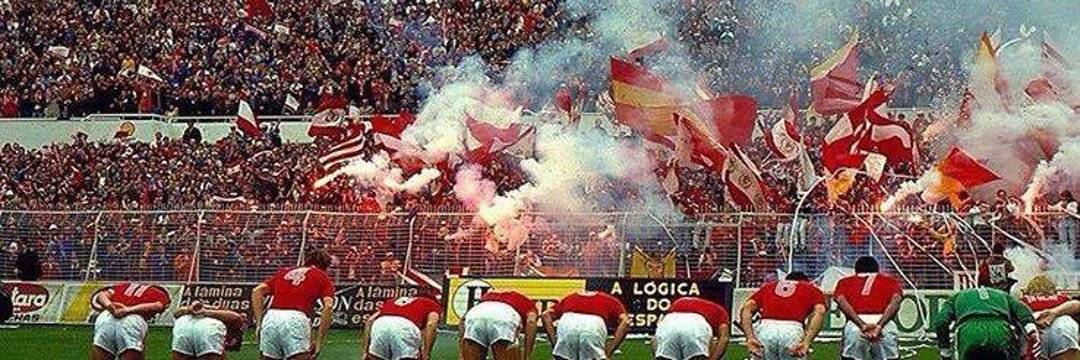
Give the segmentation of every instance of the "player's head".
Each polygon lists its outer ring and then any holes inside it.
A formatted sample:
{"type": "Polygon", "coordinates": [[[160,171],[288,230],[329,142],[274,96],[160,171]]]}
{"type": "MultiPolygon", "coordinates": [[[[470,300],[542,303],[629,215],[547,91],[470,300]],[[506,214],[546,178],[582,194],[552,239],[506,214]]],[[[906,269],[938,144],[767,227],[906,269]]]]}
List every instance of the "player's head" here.
{"type": "Polygon", "coordinates": [[[313,249],[306,254],[305,259],[305,266],[314,267],[325,270],[329,268],[331,264],[332,260],[329,254],[325,250],[319,249],[313,249]]]}
{"type": "Polygon", "coordinates": [[[786,275],[785,279],[791,281],[810,281],[810,278],[804,272],[798,271],[794,271],[786,275]]]}
{"type": "Polygon", "coordinates": [[[1055,283],[1045,274],[1040,274],[1030,280],[1023,290],[1023,295],[1034,296],[1049,296],[1057,294],[1058,291],[1055,283]]]}
{"type": "Polygon", "coordinates": [[[855,272],[860,274],[867,273],[875,273],[879,272],[879,265],[875,258],[870,256],[862,256],[857,259],[855,263],[854,268],[855,272]]]}

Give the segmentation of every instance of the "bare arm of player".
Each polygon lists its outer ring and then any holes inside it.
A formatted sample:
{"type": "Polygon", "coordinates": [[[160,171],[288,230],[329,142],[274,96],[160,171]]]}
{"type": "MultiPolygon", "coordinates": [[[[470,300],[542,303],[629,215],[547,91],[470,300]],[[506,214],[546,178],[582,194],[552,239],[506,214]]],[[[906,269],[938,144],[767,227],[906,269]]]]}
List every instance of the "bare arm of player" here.
{"type": "Polygon", "coordinates": [[[858,315],[858,314],[847,300],[843,295],[834,298],[838,308],[848,320],[855,324],[858,328],[863,329],[865,328],[866,324],[858,315]]]}
{"type": "Polygon", "coordinates": [[[226,324],[234,324],[243,323],[244,319],[243,315],[239,313],[230,310],[218,309],[207,309],[202,311],[202,312],[199,316],[209,317],[220,321],[226,324]]]}
{"type": "Polygon", "coordinates": [[[621,344],[624,340],[629,330],[630,324],[630,316],[626,313],[620,314],[620,316],[618,325],[612,338],[607,343],[605,347],[605,352],[608,358],[611,358],[615,350],[618,349],[621,344]]]}
{"type": "Polygon", "coordinates": [[[741,308],[739,316],[740,320],[739,325],[745,336],[746,340],[746,345],[750,353],[758,357],[763,357],[762,346],[753,329],[753,316],[758,310],[758,305],[755,300],[748,299],[741,308]]]}
{"type": "Polygon", "coordinates": [[[529,359],[534,348],[537,333],[538,313],[535,311],[530,311],[527,316],[523,325],[524,341],[523,353],[522,359],[529,359]]]}
{"type": "Polygon", "coordinates": [[[123,307],[117,310],[114,314],[118,317],[122,317],[133,314],[140,315],[148,318],[165,310],[166,306],[160,302],[148,303],[140,304],[128,307],[123,307]]]}
{"type": "Polygon", "coordinates": [[[544,330],[549,340],[553,347],[557,339],[556,334],[556,329],[554,323],[553,314],[552,310],[548,309],[541,316],[543,324],[544,330]]]}
{"type": "Polygon", "coordinates": [[[112,290],[106,290],[108,291],[103,291],[96,296],[96,302],[100,303],[105,311],[109,311],[115,317],[117,316],[116,311],[119,304],[114,304],[111,299],[113,292],[112,290]]]}
{"type": "Polygon", "coordinates": [[[729,341],[730,333],[730,327],[726,324],[721,324],[714,330],[716,335],[712,343],[709,354],[708,360],[720,360],[726,351],[726,348],[729,341]]]}
{"type": "Polygon", "coordinates": [[[254,288],[252,292],[252,297],[253,321],[255,325],[255,342],[257,343],[259,339],[263,317],[265,314],[265,307],[267,295],[269,288],[266,283],[261,283],[254,288]]]}
{"type": "Polygon", "coordinates": [[[902,298],[902,293],[894,294],[881,317],[871,330],[863,333],[868,339],[876,339],[880,338],[882,329],[891,321],[893,320],[898,312],[902,298]]]}
{"type": "Polygon", "coordinates": [[[1080,301],[1076,300],[1070,300],[1056,307],[1042,312],[1037,318],[1036,323],[1040,328],[1048,328],[1056,318],[1062,316],[1069,316],[1080,315],[1080,301]]]}
{"type": "Polygon", "coordinates": [[[365,325],[360,335],[360,346],[362,355],[361,359],[367,359],[368,352],[368,345],[373,322],[380,314],[378,311],[367,318],[365,325]]]}
{"type": "Polygon", "coordinates": [[[422,334],[423,348],[421,354],[421,359],[426,360],[431,358],[431,353],[437,336],[438,324],[440,320],[440,314],[433,312],[428,315],[426,324],[422,334]]]}
{"type": "Polygon", "coordinates": [[[320,321],[318,331],[315,338],[312,339],[312,356],[319,354],[323,346],[329,329],[333,321],[333,311],[335,298],[332,296],[327,296],[322,298],[322,306],[320,316],[320,321]]]}
{"type": "Polygon", "coordinates": [[[823,304],[816,304],[812,313],[803,338],[794,348],[790,349],[791,356],[800,357],[806,357],[809,353],[812,343],[822,328],[828,308],[823,304]]]}

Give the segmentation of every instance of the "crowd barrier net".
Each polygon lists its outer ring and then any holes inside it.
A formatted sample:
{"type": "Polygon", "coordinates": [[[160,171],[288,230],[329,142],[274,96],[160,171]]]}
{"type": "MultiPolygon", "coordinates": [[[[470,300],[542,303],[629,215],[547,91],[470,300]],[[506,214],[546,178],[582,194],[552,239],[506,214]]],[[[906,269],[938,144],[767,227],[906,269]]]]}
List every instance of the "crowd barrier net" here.
{"type": "Polygon", "coordinates": [[[180,283],[197,281],[242,282],[260,281],[282,267],[300,264],[306,251],[324,248],[335,260],[330,273],[336,281],[381,284],[421,283],[440,284],[447,275],[550,277],[571,276],[602,277],[628,276],[731,279],[739,287],[755,287],[783,272],[798,270],[817,278],[850,268],[858,256],[874,255],[887,271],[902,274],[909,289],[950,289],[970,282],[980,261],[988,257],[994,242],[1027,249],[1063,270],[1076,255],[1077,218],[1061,213],[1043,213],[1001,218],[964,214],[919,212],[905,213],[819,214],[714,214],[691,220],[675,220],[637,213],[569,214],[524,214],[520,218],[492,227],[470,213],[369,214],[289,211],[89,211],[78,212],[0,211],[0,236],[6,251],[0,258],[0,279],[15,279],[15,255],[8,244],[16,241],[28,244],[40,255],[43,280],[155,281],[180,283]]]}

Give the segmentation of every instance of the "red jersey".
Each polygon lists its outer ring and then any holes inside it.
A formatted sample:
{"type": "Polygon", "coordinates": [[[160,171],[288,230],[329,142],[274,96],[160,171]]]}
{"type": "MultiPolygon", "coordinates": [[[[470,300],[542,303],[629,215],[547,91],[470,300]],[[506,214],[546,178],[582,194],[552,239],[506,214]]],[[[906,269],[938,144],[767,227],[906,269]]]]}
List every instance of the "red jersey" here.
{"type": "Polygon", "coordinates": [[[380,316],[399,316],[407,319],[421,329],[425,327],[428,317],[432,313],[442,313],[442,308],[439,303],[432,299],[421,297],[401,297],[388,299],[384,301],[379,310],[380,316]]]}
{"type": "Polygon", "coordinates": [[[312,313],[316,300],[326,297],[334,297],[335,288],[329,277],[323,270],[313,267],[298,267],[296,268],[283,268],[264,282],[268,286],[269,294],[273,296],[270,302],[269,309],[295,310],[308,314],[312,313]]]}
{"type": "Polygon", "coordinates": [[[579,293],[568,294],[552,308],[554,317],[558,319],[564,314],[569,312],[581,314],[593,315],[601,317],[609,328],[619,323],[621,314],[626,313],[625,307],[618,299],[608,294],[600,292],[579,293]]]}
{"type": "Polygon", "coordinates": [[[750,297],[758,304],[760,314],[763,319],[794,321],[802,323],[818,304],[825,305],[825,295],[813,284],[803,281],[796,281],[780,280],[766,283],[755,293],[750,297]]]}
{"type": "Polygon", "coordinates": [[[1070,300],[1068,296],[1064,294],[1056,294],[1058,295],[1044,296],[1022,296],[1021,301],[1029,307],[1030,307],[1033,312],[1044,311],[1058,306],[1070,300]]]}
{"type": "Polygon", "coordinates": [[[730,320],[728,312],[720,305],[704,299],[696,297],[684,297],[676,300],[670,305],[669,313],[674,313],[678,312],[687,313],[695,313],[700,315],[705,318],[713,330],[722,325],[730,324],[730,320]]]}
{"type": "Polygon", "coordinates": [[[842,279],[837,283],[834,292],[834,298],[843,297],[859,315],[869,314],[883,314],[894,296],[903,292],[901,283],[892,277],[881,273],[869,273],[849,276],[842,279]]]}
{"type": "Polygon", "coordinates": [[[537,312],[536,302],[530,299],[524,295],[517,292],[509,291],[493,291],[486,292],[480,299],[482,302],[491,301],[503,303],[508,305],[514,309],[519,315],[523,323],[526,321],[529,312],[537,312]]]}
{"type": "Polygon", "coordinates": [[[166,308],[172,303],[166,290],[159,286],[153,285],[124,282],[112,286],[113,293],[111,297],[112,302],[118,303],[129,307],[144,304],[159,302],[166,308]]]}

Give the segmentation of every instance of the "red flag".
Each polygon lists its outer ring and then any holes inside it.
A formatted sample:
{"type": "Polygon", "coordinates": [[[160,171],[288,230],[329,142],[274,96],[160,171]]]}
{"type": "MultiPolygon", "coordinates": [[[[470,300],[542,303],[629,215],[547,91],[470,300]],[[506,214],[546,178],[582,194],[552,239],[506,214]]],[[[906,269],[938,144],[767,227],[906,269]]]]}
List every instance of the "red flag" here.
{"type": "Polygon", "coordinates": [[[859,60],[858,56],[859,32],[855,31],[844,46],[839,49],[822,62],[810,70],[811,80],[811,108],[815,112],[826,116],[845,113],[860,104],[862,87],[857,79],[859,60]]]}
{"type": "Polygon", "coordinates": [[[678,159],[685,164],[696,164],[723,174],[723,168],[727,155],[725,149],[712,137],[705,130],[700,128],[698,124],[680,117],[676,113],[675,122],[679,130],[678,135],[678,140],[675,147],[678,159]]]}
{"type": "Polygon", "coordinates": [[[404,110],[395,117],[391,117],[379,114],[373,116],[371,122],[373,132],[389,135],[395,137],[399,137],[402,132],[415,121],[415,116],[407,111],[404,110]]]}
{"type": "Polygon", "coordinates": [[[1053,86],[1047,78],[1043,77],[1039,77],[1029,83],[1025,88],[1024,92],[1033,99],[1039,101],[1054,101],[1059,97],[1053,86]]]}
{"type": "Polygon", "coordinates": [[[826,136],[822,150],[822,163],[828,171],[834,172],[841,168],[859,169],[863,166],[867,152],[879,153],[887,158],[889,164],[914,161],[916,151],[911,129],[907,124],[890,120],[874,110],[888,100],[888,94],[883,90],[877,90],[855,108],[848,112],[847,116],[839,120],[826,136]]]}
{"type": "Polygon", "coordinates": [[[250,106],[246,101],[242,100],[241,99],[236,117],[234,122],[238,129],[242,131],[246,135],[250,137],[262,137],[262,131],[257,120],[256,116],[250,106]]]}
{"type": "Polygon", "coordinates": [[[267,0],[246,0],[246,6],[245,11],[249,17],[260,18],[274,18],[275,15],[273,10],[269,4],[267,0]]]}
{"type": "Polygon", "coordinates": [[[755,164],[736,145],[730,149],[733,156],[729,157],[725,165],[724,179],[729,203],[743,211],[769,211],[770,207],[765,195],[765,186],[762,182],[760,173],[755,164]]]}
{"type": "Polygon", "coordinates": [[[345,109],[341,108],[329,108],[316,113],[312,118],[307,134],[311,137],[325,137],[333,139],[340,139],[344,137],[346,132],[345,126],[347,113],[345,109]]]}
{"type": "Polygon", "coordinates": [[[319,161],[324,169],[328,169],[336,165],[361,157],[365,144],[365,139],[362,133],[353,135],[352,137],[330,148],[324,155],[320,156],[319,161]]]}
{"type": "Polygon", "coordinates": [[[947,197],[957,209],[962,206],[964,201],[963,193],[972,188],[1001,179],[997,174],[958,148],[953,148],[947,157],[938,164],[933,171],[937,171],[940,175],[939,180],[929,185],[922,195],[922,199],[930,203],[935,203],[947,197]]]}
{"type": "Polygon", "coordinates": [[[795,159],[799,154],[802,148],[801,137],[796,128],[794,122],[797,116],[796,111],[796,98],[794,95],[790,98],[788,106],[784,110],[783,118],[776,122],[769,130],[764,132],[766,143],[770,150],[781,160],[788,161],[795,159]]]}

